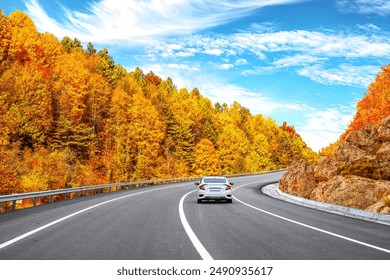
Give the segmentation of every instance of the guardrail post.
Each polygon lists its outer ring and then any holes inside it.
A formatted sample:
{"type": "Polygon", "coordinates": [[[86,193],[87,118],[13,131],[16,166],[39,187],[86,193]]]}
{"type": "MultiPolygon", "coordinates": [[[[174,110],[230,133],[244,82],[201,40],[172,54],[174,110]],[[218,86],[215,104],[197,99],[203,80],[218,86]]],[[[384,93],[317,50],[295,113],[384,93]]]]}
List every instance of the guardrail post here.
{"type": "Polygon", "coordinates": [[[34,201],[33,199],[34,203],[34,207],[36,207],[37,203],[37,197],[34,197],[34,201]]]}
{"type": "Polygon", "coordinates": [[[64,193],[64,201],[68,200],[67,199],[67,193],[64,193]]]}
{"type": "Polygon", "coordinates": [[[54,195],[51,195],[50,198],[50,203],[53,203],[54,201],[54,195]]]}
{"type": "Polygon", "coordinates": [[[16,209],[16,200],[13,200],[12,203],[12,211],[15,211],[16,209]]]}

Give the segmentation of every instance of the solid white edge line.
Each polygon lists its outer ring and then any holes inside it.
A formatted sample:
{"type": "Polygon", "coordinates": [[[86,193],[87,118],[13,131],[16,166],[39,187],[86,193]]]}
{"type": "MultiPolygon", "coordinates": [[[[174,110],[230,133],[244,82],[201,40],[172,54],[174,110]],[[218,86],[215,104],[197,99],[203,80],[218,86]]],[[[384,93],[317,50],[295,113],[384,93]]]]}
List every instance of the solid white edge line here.
{"type": "Polygon", "coordinates": [[[185,215],[183,206],[185,198],[191,193],[192,193],[197,190],[193,190],[185,194],[181,199],[179,205],[179,213],[182,224],[186,232],[192,243],[200,255],[203,260],[214,260],[199,240],[193,231],[188,222],[185,215]]]}
{"type": "Polygon", "coordinates": [[[27,237],[32,235],[49,227],[68,219],[72,217],[92,209],[112,202],[132,196],[149,192],[165,189],[170,188],[176,187],[179,185],[174,185],[176,186],[172,186],[140,191],[123,196],[113,199],[94,205],[73,213],[61,218],[42,226],[10,240],[6,242],[0,244],[0,250],[27,237]]]}
{"type": "MultiPolygon", "coordinates": [[[[390,250],[370,244],[357,240],[341,235],[331,232],[312,226],[293,220],[273,213],[256,207],[240,200],[237,197],[233,196],[233,198],[244,205],[256,210],[275,217],[295,224],[314,230],[320,232],[352,242],[371,248],[390,254],[390,250]]],[[[232,191],[234,191],[242,187],[253,184],[255,183],[250,183],[252,184],[246,184],[236,188],[232,191]]]]}

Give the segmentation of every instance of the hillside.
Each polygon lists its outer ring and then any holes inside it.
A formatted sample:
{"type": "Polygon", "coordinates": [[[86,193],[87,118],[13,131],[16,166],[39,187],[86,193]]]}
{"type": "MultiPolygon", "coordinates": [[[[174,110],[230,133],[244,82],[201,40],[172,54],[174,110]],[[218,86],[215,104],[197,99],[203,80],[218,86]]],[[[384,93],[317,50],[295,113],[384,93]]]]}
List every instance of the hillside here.
{"type": "Polygon", "coordinates": [[[383,67],[381,72],[378,73],[375,80],[369,87],[363,98],[358,101],[356,106],[357,110],[353,119],[345,131],[340,137],[339,140],[320,151],[320,155],[325,155],[329,157],[333,151],[347,136],[351,132],[360,129],[369,124],[375,125],[379,125],[385,117],[390,116],[390,64],[385,67],[383,67]]]}
{"type": "Polygon", "coordinates": [[[344,134],[340,137],[339,141],[321,152],[326,156],[321,157],[316,164],[312,165],[305,160],[301,160],[293,163],[279,184],[281,190],[291,194],[325,202],[383,213],[390,214],[390,64],[378,74],[376,79],[370,86],[368,91],[362,99],[358,102],[356,115],[344,134]]]}
{"type": "Polygon", "coordinates": [[[279,126],[272,119],[253,114],[239,104],[213,104],[196,89],[178,89],[170,78],[163,80],[152,72],[145,74],[139,69],[129,72],[115,62],[106,49],[97,51],[90,42],[85,49],[79,40],[65,37],[60,41],[52,34],[38,32],[32,20],[24,13],[17,11],[6,16],[0,11],[0,195],[114,182],[208,174],[226,174],[256,172],[287,167],[293,159],[303,158],[313,162],[317,156],[302,140],[293,127],[286,124],[279,126]]]}

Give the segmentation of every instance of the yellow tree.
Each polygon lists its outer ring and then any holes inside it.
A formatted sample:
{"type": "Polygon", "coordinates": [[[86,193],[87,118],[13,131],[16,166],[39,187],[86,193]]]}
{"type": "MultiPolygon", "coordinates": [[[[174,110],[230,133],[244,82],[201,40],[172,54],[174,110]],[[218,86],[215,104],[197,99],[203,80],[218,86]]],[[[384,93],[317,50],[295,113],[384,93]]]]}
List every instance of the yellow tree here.
{"type": "Polygon", "coordinates": [[[377,74],[375,81],[371,83],[363,98],[358,101],[356,114],[346,130],[337,141],[324,148],[320,151],[320,155],[330,157],[335,148],[343,141],[350,132],[360,129],[369,124],[379,125],[382,119],[390,115],[390,63],[386,67],[382,67],[382,71],[377,74]]]}
{"type": "MultiPolygon", "coordinates": [[[[140,87],[136,87],[135,81],[130,81],[133,85],[130,93],[119,87],[116,88],[113,95],[111,113],[112,114],[113,136],[115,146],[114,165],[114,178],[119,181],[128,180],[148,179],[156,176],[161,167],[159,167],[161,151],[160,147],[164,136],[164,126],[159,118],[158,113],[153,105],[144,95],[140,87]]],[[[129,76],[128,79],[133,79],[129,76]]]]}
{"type": "Polygon", "coordinates": [[[9,54],[15,62],[24,63],[30,61],[36,61],[40,59],[39,55],[41,55],[37,51],[38,45],[39,47],[40,36],[34,23],[29,16],[21,11],[15,11],[8,16],[11,27],[12,35],[10,44],[9,49],[9,54]]]}
{"type": "Polygon", "coordinates": [[[364,97],[358,102],[357,107],[357,111],[355,115],[353,120],[344,134],[341,139],[344,139],[347,135],[350,132],[361,128],[368,124],[378,125],[382,119],[390,115],[390,64],[385,67],[382,67],[382,71],[378,73],[378,74],[374,82],[370,85],[368,90],[364,97]]]}
{"type": "Polygon", "coordinates": [[[99,152],[103,152],[104,141],[105,143],[104,137],[106,137],[106,130],[107,120],[109,116],[108,112],[109,110],[108,105],[111,101],[112,91],[110,87],[108,82],[99,74],[92,72],[89,76],[86,82],[86,88],[87,94],[85,99],[86,109],[84,113],[83,120],[91,128],[93,133],[96,137],[94,143],[95,147],[93,147],[95,151],[99,152]]]}
{"type": "Polygon", "coordinates": [[[0,75],[4,69],[6,69],[9,63],[9,57],[8,53],[11,40],[12,36],[11,30],[11,26],[8,18],[4,15],[2,10],[0,10],[0,75]]]}
{"type": "Polygon", "coordinates": [[[0,80],[0,87],[2,93],[0,97],[0,111],[2,114],[2,128],[0,133],[1,143],[7,143],[6,135],[14,142],[18,142],[23,146],[34,146],[43,144],[48,140],[49,134],[52,128],[53,118],[53,98],[51,84],[53,70],[58,58],[63,52],[62,48],[57,39],[53,35],[48,33],[40,34],[37,30],[33,22],[27,15],[20,11],[17,11],[10,14],[8,18],[0,17],[2,30],[0,47],[5,53],[0,55],[6,59],[1,70],[4,70],[0,80]]]}
{"type": "Polygon", "coordinates": [[[65,188],[69,186],[70,170],[72,169],[67,162],[67,156],[66,152],[51,152],[45,148],[40,148],[33,151],[28,149],[23,153],[24,167],[23,175],[21,175],[21,185],[23,192],[31,192],[65,188]]]}
{"type": "Polygon", "coordinates": [[[23,147],[26,146],[33,147],[45,143],[52,124],[53,118],[52,97],[47,82],[42,73],[34,63],[29,63],[25,65],[15,64],[2,75],[0,82],[0,111],[2,115],[1,121],[2,125],[1,131],[3,143],[6,144],[11,138],[23,147]]]}
{"type": "Polygon", "coordinates": [[[283,153],[280,142],[280,136],[281,130],[274,120],[270,118],[265,118],[260,115],[254,116],[254,125],[252,129],[254,129],[254,135],[256,135],[256,132],[261,133],[267,137],[267,141],[269,145],[269,150],[271,157],[271,161],[277,168],[286,167],[281,164],[280,158],[283,153]]]}
{"type": "Polygon", "coordinates": [[[275,169],[275,165],[271,162],[271,156],[268,142],[266,137],[262,133],[258,133],[254,138],[252,143],[250,144],[249,153],[245,158],[244,167],[245,172],[256,172],[275,169]]]}
{"type": "Polygon", "coordinates": [[[55,107],[55,126],[52,147],[57,150],[61,150],[69,148],[78,154],[82,159],[88,159],[89,156],[94,153],[93,149],[97,140],[97,135],[102,129],[102,119],[103,111],[109,111],[103,107],[107,105],[110,93],[107,82],[98,74],[94,70],[97,61],[81,51],[74,51],[70,53],[65,53],[59,58],[54,70],[52,86],[53,96],[55,107]]]}
{"type": "Polygon", "coordinates": [[[196,145],[194,154],[195,160],[194,164],[193,169],[196,175],[216,175],[220,174],[221,170],[219,161],[218,154],[213,144],[209,139],[203,139],[196,145]]]}
{"type": "Polygon", "coordinates": [[[61,45],[57,38],[52,34],[45,32],[40,37],[40,39],[37,44],[35,52],[36,52],[36,60],[39,65],[46,71],[45,75],[51,76],[53,69],[58,61],[61,55],[64,54],[64,50],[61,45]]]}
{"type": "Polygon", "coordinates": [[[231,117],[235,125],[236,126],[240,129],[244,130],[248,121],[250,121],[251,117],[252,117],[248,109],[242,106],[237,102],[234,102],[229,108],[228,113],[231,117]]]}
{"type": "Polygon", "coordinates": [[[248,141],[243,132],[239,129],[233,125],[227,125],[221,131],[217,142],[219,158],[220,160],[222,171],[225,174],[229,174],[240,173],[244,171],[244,160],[246,155],[248,151],[248,141]]]}
{"type": "MultiPolygon", "coordinates": [[[[21,161],[18,155],[19,149],[12,149],[2,150],[0,146],[0,195],[6,195],[14,193],[22,192],[20,185],[20,175],[19,177],[21,166],[21,161]]],[[[1,214],[1,208],[0,211],[1,214]]]]}

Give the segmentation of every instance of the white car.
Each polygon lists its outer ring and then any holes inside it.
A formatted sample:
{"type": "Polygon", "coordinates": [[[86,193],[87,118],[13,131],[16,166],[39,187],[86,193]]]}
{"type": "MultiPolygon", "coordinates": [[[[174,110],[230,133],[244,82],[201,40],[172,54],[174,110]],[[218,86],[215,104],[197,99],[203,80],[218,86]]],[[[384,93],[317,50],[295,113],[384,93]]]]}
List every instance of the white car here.
{"type": "Polygon", "coordinates": [[[200,203],[204,200],[225,200],[229,203],[233,202],[232,201],[232,187],[233,183],[229,183],[228,178],[221,176],[207,176],[202,178],[200,182],[194,184],[198,186],[197,191],[197,196],[198,194],[197,202],[200,203]]]}

